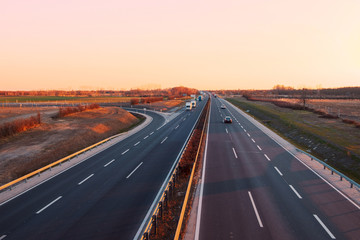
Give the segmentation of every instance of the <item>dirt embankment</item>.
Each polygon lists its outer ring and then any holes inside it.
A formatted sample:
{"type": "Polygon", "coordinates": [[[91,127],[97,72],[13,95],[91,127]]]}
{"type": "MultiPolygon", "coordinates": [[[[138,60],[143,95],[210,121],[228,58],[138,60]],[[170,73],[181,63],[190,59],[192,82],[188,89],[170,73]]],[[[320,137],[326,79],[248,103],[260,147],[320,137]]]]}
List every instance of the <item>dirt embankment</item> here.
{"type": "MultiPolygon", "coordinates": [[[[121,132],[138,123],[140,120],[129,112],[117,107],[110,107],[108,108],[102,108],[73,114],[63,118],[57,119],[53,119],[51,114],[47,112],[42,113],[42,124],[38,127],[6,139],[0,139],[0,186],[10,181],[48,164],[106,138],[121,132]]],[[[30,113],[26,112],[26,115],[30,113]]]]}

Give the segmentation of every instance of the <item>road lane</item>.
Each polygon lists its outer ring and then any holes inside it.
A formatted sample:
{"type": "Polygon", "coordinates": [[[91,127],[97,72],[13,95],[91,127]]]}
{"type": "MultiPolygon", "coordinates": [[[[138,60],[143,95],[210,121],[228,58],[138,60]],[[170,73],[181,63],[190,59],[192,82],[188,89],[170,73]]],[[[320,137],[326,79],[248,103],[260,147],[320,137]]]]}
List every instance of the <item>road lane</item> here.
{"type": "Polygon", "coordinates": [[[198,204],[203,209],[199,210],[198,232],[197,239],[227,238],[242,239],[329,239],[332,235],[338,239],[356,239],[360,234],[360,211],[335,191],[270,138],[225,102],[213,98],[210,126],[208,138],[205,169],[202,202],[198,204]],[[249,193],[250,192],[259,215],[249,212],[249,193]],[[222,116],[230,115],[233,119],[233,124],[222,124],[222,116]],[[234,158],[233,149],[235,149],[238,159],[234,158]],[[226,109],[218,108],[223,104],[227,105],[226,109]],[[259,227],[259,219],[261,219],[263,227],[259,227]],[[321,219],[321,225],[314,215],[321,219]],[[224,132],[225,127],[229,133],[224,132]]]}
{"type": "Polygon", "coordinates": [[[16,198],[0,207],[0,236],[6,235],[6,239],[119,239],[132,239],[136,232],[164,179],[200,112],[203,105],[199,103],[199,107],[190,114],[184,112],[170,122],[164,125],[164,119],[156,114],[148,112],[154,119],[152,123],[143,130],[80,164],[51,179],[28,192],[16,198]],[[36,215],[37,211],[61,195],[61,199],[47,208],[43,213],[36,215]],[[133,146],[141,140],[141,145],[133,146]],[[178,131],[173,131],[178,124],[178,131]],[[182,120],[186,114],[187,120],[182,120]],[[166,136],[166,141],[160,144],[166,136]]]}

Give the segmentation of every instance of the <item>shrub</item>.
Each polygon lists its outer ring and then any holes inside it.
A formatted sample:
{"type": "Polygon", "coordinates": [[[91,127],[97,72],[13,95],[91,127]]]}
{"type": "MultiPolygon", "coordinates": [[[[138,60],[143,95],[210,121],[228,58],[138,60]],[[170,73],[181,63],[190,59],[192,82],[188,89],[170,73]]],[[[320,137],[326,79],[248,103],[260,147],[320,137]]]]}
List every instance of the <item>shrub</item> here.
{"type": "Polygon", "coordinates": [[[41,120],[40,113],[36,113],[38,114],[25,119],[21,119],[6,123],[0,125],[0,137],[3,138],[8,137],[27,130],[41,124],[41,120]]]}
{"type": "Polygon", "coordinates": [[[75,107],[61,107],[59,108],[59,112],[57,116],[56,117],[58,118],[62,117],[75,113],[84,111],[90,109],[95,109],[101,107],[97,104],[92,104],[88,105],[79,105],[75,107]]]}

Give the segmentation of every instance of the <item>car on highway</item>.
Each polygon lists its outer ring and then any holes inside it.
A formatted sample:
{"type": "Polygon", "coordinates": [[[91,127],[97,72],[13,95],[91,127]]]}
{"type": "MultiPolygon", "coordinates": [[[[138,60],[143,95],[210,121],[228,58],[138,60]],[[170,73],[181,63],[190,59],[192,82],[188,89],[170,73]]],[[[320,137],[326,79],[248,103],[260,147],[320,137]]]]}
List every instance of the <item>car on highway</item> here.
{"type": "Polygon", "coordinates": [[[232,120],[230,116],[226,116],[224,119],[224,123],[232,123],[232,120]]]}
{"type": "Polygon", "coordinates": [[[221,109],[226,109],[226,106],[225,105],[221,105],[221,109]]]}

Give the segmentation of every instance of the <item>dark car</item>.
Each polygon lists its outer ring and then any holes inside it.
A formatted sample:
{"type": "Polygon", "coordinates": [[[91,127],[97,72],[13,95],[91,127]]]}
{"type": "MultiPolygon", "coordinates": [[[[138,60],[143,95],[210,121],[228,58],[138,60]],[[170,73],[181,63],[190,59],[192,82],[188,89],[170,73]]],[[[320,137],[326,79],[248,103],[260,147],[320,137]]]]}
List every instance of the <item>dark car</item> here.
{"type": "Polygon", "coordinates": [[[221,105],[221,109],[226,109],[226,106],[225,105],[221,105]]]}
{"type": "Polygon", "coordinates": [[[232,123],[232,120],[230,116],[226,116],[224,119],[224,123],[232,123]]]}

